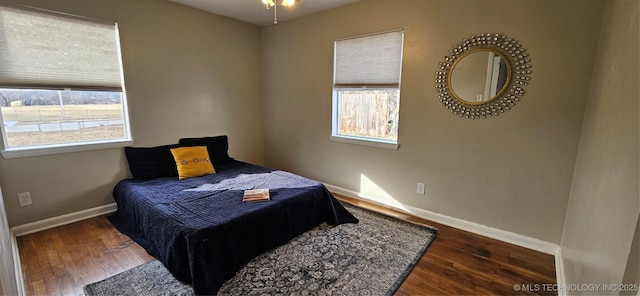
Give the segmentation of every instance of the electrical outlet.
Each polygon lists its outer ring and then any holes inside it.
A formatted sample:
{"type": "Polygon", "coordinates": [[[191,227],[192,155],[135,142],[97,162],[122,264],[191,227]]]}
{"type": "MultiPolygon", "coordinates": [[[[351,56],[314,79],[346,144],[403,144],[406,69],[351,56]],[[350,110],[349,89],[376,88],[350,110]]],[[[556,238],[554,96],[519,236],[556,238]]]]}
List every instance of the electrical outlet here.
{"type": "Polygon", "coordinates": [[[421,194],[423,194],[424,196],[426,189],[426,185],[423,183],[417,183],[417,186],[416,193],[421,194]]]}
{"type": "Polygon", "coordinates": [[[20,193],[16,196],[18,196],[19,205],[22,207],[27,206],[32,204],[32,201],[30,192],[23,192],[25,193],[20,193]]]}

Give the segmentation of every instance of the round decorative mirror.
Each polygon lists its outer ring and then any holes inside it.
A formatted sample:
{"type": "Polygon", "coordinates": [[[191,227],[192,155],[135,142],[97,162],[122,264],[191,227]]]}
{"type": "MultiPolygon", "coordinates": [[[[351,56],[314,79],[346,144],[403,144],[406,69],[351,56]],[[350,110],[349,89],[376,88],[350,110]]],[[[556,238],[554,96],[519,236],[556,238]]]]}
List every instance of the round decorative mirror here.
{"type": "Polygon", "coordinates": [[[436,90],[443,105],[451,112],[462,117],[474,119],[496,116],[510,109],[516,104],[525,93],[524,88],[530,79],[531,67],[528,55],[518,42],[502,34],[478,34],[465,39],[449,51],[450,55],[445,57],[445,61],[439,64],[440,71],[436,71],[436,90]]]}

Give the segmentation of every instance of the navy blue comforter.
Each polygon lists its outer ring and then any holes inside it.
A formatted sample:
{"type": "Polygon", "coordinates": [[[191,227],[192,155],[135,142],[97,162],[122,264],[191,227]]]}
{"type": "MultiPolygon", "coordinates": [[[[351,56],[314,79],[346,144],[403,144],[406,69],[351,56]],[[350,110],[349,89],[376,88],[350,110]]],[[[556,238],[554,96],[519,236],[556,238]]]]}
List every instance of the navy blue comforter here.
{"type": "Polygon", "coordinates": [[[333,225],[359,222],[327,190],[321,183],[283,171],[278,171],[234,160],[230,163],[216,166],[216,174],[182,180],[175,178],[159,178],[146,181],[122,180],[114,188],[114,197],[118,206],[118,211],[109,218],[116,228],[130,237],[163,263],[177,279],[192,284],[196,294],[215,294],[226,280],[230,278],[250,260],[261,253],[285,243],[323,221],[333,225]],[[244,189],[270,188],[270,201],[254,203],[241,203],[244,189]]]}

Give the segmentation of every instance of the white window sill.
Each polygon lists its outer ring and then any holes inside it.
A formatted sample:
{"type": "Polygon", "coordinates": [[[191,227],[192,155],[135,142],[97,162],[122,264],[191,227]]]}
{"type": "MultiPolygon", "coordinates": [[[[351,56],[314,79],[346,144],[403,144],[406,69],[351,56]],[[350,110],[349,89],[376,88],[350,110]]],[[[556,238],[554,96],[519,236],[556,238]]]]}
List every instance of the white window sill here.
{"type": "Polygon", "coordinates": [[[115,148],[119,148],[132,145],[133,143],[132,139],[123,139],[121,140],[117,140],[105,142],[89,142],[80,144],[76,143],[66,145],[46,146],[34,146],[18,148],[13,148],[5,149],[1,151],[2,156],[6,159],[21,158],[26,157],[50,155],[86,151],[106,149],[115,148]]]}
{"type": "Polygon", "coordinates": [[[396,150],[399,148],[399,144],[388,141],[377,140],[361,138],[351,137],[333,135],[330,137],[331,141],[350,144],[379,148],[392,150],[396,150]]]}

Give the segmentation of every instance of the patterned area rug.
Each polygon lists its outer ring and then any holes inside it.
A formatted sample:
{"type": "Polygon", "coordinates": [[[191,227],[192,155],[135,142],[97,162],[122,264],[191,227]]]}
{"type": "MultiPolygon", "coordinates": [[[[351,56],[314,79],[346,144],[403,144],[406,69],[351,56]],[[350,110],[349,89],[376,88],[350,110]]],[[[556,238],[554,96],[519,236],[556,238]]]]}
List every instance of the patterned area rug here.
{"type": "MultiPolygon", "coordinates": [[[[346,204],[346,208],[361,221],[357,224],[344,224],[335,227],[323,224],[295,238],[286,244],[263,254],[253,259],[231,279],[225,282],[218,295],[291,295],[390,295],[394,293],[421,257],[436,235],[435,229],[409,223],[346,204]]],[[[84,290],[86,295],[193,295],[193,290],[189,285],[179,282],[157,260],[144,264],[96,283],[85,286],[84,290]]]]}

